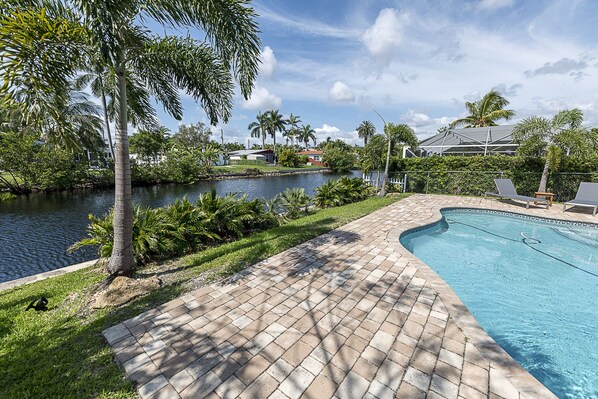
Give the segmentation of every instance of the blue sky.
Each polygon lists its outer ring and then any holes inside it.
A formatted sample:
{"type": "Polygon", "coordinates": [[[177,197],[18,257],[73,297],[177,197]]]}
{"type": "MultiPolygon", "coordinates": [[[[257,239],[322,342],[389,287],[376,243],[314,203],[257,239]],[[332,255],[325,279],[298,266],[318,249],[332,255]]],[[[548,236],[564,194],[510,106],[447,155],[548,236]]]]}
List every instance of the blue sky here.
{"type": "MultiPolygon", "coordinates": [[[[293,1],[262,0],[251,2],[258,13],[262,44],[262,66],[252,97],[247,101],[237,94],[232,118],[228,124],[212,127],[215,132],[224,131],[225,140],[247,143],[248,133],[247,127],[259,111],[275,108],[285,115],[294,114],[316,129],[319,140],[340,138],[352,144],[360,142],[354,130],[362,120],[372,120],[380,130],[382,124],[374,109],[389,122],[406,123],[413,127],[421,139],[434,134],[438,128],[465,114],[464,101],[477,100],[493,87],[504,94],[511,103],[509,107],[517,112],[516,121],[531,115],[552,115],[562,109],[576,107],[583,109],[587,125],[598,126],[598,2],[577,0],[532,1],[512,0],[435,1],[313,0],[293,1]]],[[[182,123],[207,122],[205,114],[190,98],[184,97],[185,113],[182,123]]],[[[175,132],[179,122],[160,112],[160,122],[175,132]]]]}

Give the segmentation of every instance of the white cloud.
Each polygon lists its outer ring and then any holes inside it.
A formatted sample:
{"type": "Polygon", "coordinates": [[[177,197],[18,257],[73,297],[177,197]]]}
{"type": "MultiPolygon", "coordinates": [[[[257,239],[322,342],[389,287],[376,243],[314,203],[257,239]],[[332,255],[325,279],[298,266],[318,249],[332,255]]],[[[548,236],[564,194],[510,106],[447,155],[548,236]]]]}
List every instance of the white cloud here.
{"type": "Polygon", "coordinates": [[[361,139],[358,138],[356,131],[344,131],[335,126],[324,124],[319,128],[314,128],[317,138],[318,142],[322,142],[329,138],[332,140],[341,140],[351,145],[361,143],[361,139]]]}
{"type": "Polygon", "coordinates": [[[253,89],[251,97],[247,100],[243,100],[241,106],[243,109],[260,110],[272,108],[280,108],[282,104],[281,98],[272,93],[264,87],[257,86],[253,89]]]}
{"type": "Polygon", "coordinates": [[[456,119],[456,117],[431,117],[425,113],[421,112],[417,112],[410,108],[406,113],[401,116],[401,119],[413,129],[420,139],[422,139],[435,134],[440,127],[446,126],[456,119]]]}
{"type": "Polygon", "coordinates": [[[273,77],[277,69],[277,60],[271,47],[266,46],[261,53],[260,58],[261,63],[260,68],[260,76],[269,79],[273,77]]]}
{"type": "Polygon", "coordinates": [[[328,98],[332,101],[338,103],[353,103],[355,100],[355,95],[353,91],[344,83],[340,81],[336,81],[329,91],[328,98]]]}
{"type": "Polygon", "coordinates": [[[492,11],[511,6],[514,4],[514,0],[481,0],[478,4],[477,6],[479,9],[492,11]]]}
{"type": "Polygon", "coordinates": [[[385,59],[391,58],[395,51],[402,41],[403,35],[403,27],[407,24],[409,19],[407,14],[400,14],[398,10],[391,8],[387,8],[381,10],[373,25],[363,33],[362,39],[367,48],[372,55],[385,59]]]}

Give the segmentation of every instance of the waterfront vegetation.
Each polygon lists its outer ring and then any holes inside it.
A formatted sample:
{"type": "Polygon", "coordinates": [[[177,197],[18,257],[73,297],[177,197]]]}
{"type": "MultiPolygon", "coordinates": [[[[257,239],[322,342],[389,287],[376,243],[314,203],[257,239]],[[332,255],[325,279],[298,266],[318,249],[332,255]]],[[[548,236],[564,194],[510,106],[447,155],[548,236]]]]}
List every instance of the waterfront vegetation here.
{"type": "MultiPolygon", "coordinates": [[[[307,214],[313,199],[305,193],[303,188],[287,189],[269,202],[258,198],[250,200],[247,195],[229,194],[221,197],[214,188],[210,191],[200,195],[194,203],[185,198],[178,199],[172,204],[159,208],[151,208],[138,205],[134,207],[132,246],[136,264],[141,265],[152,261],[166,259],[196,251],[225,242],[229,242],[250,234],[283,224],[302,215],[307,214]]],[[[344,177],[336,180],[331,180],[316,189],[315,203],[318,207],[323,208],[342,205],[363,200],[371,193],[370,187],[359,178],[344,177]]],[[[109,213],[101,217],[89,215],[90,223],[88,230],[88,237],[71,246],[71,251],[86,246],[97,247],[99,257],[109,258],[113,250],[114,235],[113,214],[109,213]]]]}
{"type": "Polygon", "coordinates": [[[162,287],[119,308],[92,310],[88,309],[89,299],[106,277],[105,273],[97,267],[66,274],[61,276],[0,292],[0,381],[0,398],[31,397],[60,398],[72,397],[83,398],[136,398],[134,387],[112,358],[111,351],[101,334],[104,329],[177,297],[205,281],[211,281],[234,274],[248,266],[368,214],[403,198],[397,197],[372,197],[360,202],[339,207],[323,209],[273,228],[260,232],[167,262],[151,264],[137,271],[137,278],[149,277],[159,273],[164,283],[162,287]],[[49,301],[49,310],[45,312],[23,311],[30,301],[44,295],[49,301]]]}
{"type": "MultiPolygon", "coordinates": [[[[429,193],[483,196],[485,192],[493,192],[495,188],[493,179],[503,177],[512,179],[519,193],[526,195],[533,195],[538,189],[538,184],[541,179],[545,165],[545,157],[533,157],[498,155],[491,156],[454,156],[396,159],[392,168],[408,174],[406,191],[418,193],[429,193]]],[[[563,157],[557,168],[549,172],[547,180],[547,188],[555,194],[555,199],[559,201],[568,200],[574,197],[581,181],[598,181],[598,156],[581,157],[577,156],[563,157]]]]}

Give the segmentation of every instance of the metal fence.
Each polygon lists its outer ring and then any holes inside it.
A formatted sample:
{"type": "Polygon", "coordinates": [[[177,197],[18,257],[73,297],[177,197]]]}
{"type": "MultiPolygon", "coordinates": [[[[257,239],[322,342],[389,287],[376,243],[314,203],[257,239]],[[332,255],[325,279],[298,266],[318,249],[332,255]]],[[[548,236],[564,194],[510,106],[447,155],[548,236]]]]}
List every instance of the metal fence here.
{"type": "MultiPolygon", "coordinates": [[[[393,186],[397,191],[423,193],[482,196],[487,192],[496,192],[494,178],[511,178],[519,194],[532,196],[537,191],[541,177],[541,172],[526,172],[514,170],[504,171],[482,171],[456,170],[454,171],[410,171],[396,172],[389,175],[387,182],[392,190],[393,186]]],[[[565,172],[549,174],[547,186],[548,191],[553,192],[555,201],[564,201],[574,198],[580,182],[598,182],[598,171],[589,173],[569,173],[565,172]]],[[[364,179],[368,181],[373,185],[381,184],[381,175],[377,180],[377,171],[369,175],[364,175],[364,179]]]]}

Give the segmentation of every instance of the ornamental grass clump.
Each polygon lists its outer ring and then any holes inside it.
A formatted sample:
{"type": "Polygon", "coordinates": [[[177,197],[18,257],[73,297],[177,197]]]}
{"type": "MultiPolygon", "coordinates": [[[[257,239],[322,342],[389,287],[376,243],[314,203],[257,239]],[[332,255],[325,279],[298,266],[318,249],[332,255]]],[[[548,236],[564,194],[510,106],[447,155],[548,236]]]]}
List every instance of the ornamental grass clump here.
{"type": "Polygon", "coordinates": [[[316,194],[314,198],[314,204],[320,208],[325,208],[338,206],[363,200],[372,194],[372,187],[359,178],[352,178],[345,177],[335,180],[330,180],[316,189],[316,194]]]}
{"type": "MultiPolygon", "coordinates": [[[[249,200],[246,195],[240,196],[233,194],[221,196],[213,190],[199,196],[198,200],[194,203],[185,198],[165,207],[154,209],[138,205],[134,206],[133,235],[133,252],[137,264],[145,264],[151,261],[179,256],[227,241],[231,241],[250,233],[277,226],[280,220],[265,208],[263,199],[249,200]]],[[[90,222],[88,229],[88,237],[74,244],[70,249],[72,251],[85,246],[97,246],[99,257],[106,258],[112,253],[113,233],[113,212],[111,211],[102,218],[89,215],[90,222]]]]}

